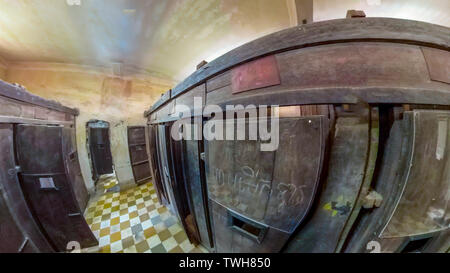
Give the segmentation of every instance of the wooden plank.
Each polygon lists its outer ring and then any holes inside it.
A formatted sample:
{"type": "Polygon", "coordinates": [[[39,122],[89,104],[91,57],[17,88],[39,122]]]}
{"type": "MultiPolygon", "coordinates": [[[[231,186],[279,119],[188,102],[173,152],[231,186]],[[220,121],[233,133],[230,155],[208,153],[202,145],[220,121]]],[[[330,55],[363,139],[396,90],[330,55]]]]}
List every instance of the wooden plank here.
{"type": "Polygon", "coordinates": [[[330,155],[327,178],[320,191],[321,195],[307,222],[299,229],[286,248],[286,252],[334,252],[338,244],[339,237],[347,222],[354,206],[363,181],[369,146],[369,107],[363,104],[353,106],[351,112],[343,112],[339,107],[337,110],[337,117],[336,122],[330,155]]]}
{"type": "Polygon", "coordinates": [[[442,50],[422,47],[423,54],[425,58],[428,68],[430,79],[435,81],[439,81],[450,84],[450,52],[442,50]]]}
{"type": "Polygon", "coordinates": [[[75,196],[79,206],[81,212],[85,213],[84,212],[87,206],[89,199],[89,193],[86,187],[84,180],[82,176],[77,149],[76,142],[76,134],[74,128],[68,128],[64,127],[63,130],[63,154],[65,163],[66,173],[69,181],[71,185],[75,196]]]}
{"type": "MultiPolygon", "coordinates": [[[[281,230],[291,233],[303,219],[311,206],[319,180],[321,167],[325,148],[325,137],[328,133],[327,117],[319,116],[308,116],[295,118],[283,118],[279,119],[280,137],[278,149],[274,152],[260,151],[260,141],[254,140],[224,141],[205,141],[205,148],[207,172],[208,194],[210,199],[251,219],[281,230]]],[[[253,121],[246,121],[246,131],[250,126],[253,121]]]]}
{"type": "MultiPolygon", "coordinates": [[[[54,250],[49,243],[39,228],[28,207],[20,186],[15,168],[15,160],[13,138],[13,124],[0,124],[0,150],[2,151],[0,154],[0,165],[2,169],[0,172],[0,188],[2,193],[0,198],[3,199],[7,208],[2,208],[2,211],[8,210],[18,228],[29,240],[25,249],[24,250],[25,252],[29,251],[42,252],[54,252],[54,250]]],[[[4,238],[2,235],[2,243],[1,252],[16,252],[20,248],[4,250],[10,235],[9,231],[4,238]]]]}
{"type": "Polygon", "coordinates": [[[280,89],[275,91],[260,89],[257,93],[247,92],[242,95],[230,98],[224,90],[219,89],[208,94],[206,106],[214,104],[218,105],[224,109],[227,104],[232,105],[236,105],[241,104],[245,106],[253,104],[266,105],[278,105],[282,106],[297,105],[324,104],[354,104],[360,101],[372,104],[382,103],[383,104],[389,103],[394,104],[413,104],[450,105],[450,93],[448,89],[441,86],[418,86],[409,88],[397,87],[383,87],[360,87],[356,88],[348,87],[330,87],[299,89],[295,88],[280,89]]]}
{"type": "Polygon", "coordinates": [[[346,241],[351,229],[355,223],[358,216],[362,208],[365,198],[369,192],[371,185],[378,155],[379,141],[379,112],[377,107],[373,107],[375,108],[371,108],[370,127],[370,139],[369,150],[366,164],[364,172],[364,177],[362,185],[355,204],[353,209],[347,222],[340,236],[338,244],[334,252],[340,252],[343,246],[346,241]]]}
{"type": "MultiPolygon", "coordinates": [[[[440,48],[444,50],[450,50],[450,29],[445,27],[416,21],[387,18],[353,18],[351,19],[342,19],[326,21],[303,25],[300,27],[295,27],[277,32],[248,43],[223,55],[223,56],[212,61],[195,72],[182,82],[172,89],[171,96],[174,97],[183,92],[185,92],[206,80],[220,73],[237,65],[254,59],[263,56],[297,48],[309,47],[324,44],[357,41],[376,41],[402,43],[421,45],[440,48]],[[329,33],[329,35],[324,35],[324,33],[329,33]]],[[[158,107],[152,107],[150,111],[155,111],[158,107]]]]}
{"type": "MultiPolygon", "coordinates": [[[[398,119],[394,121],[391,128],[386,126],[386,120],[382,121],[384,125],[380,129],[380,137],[386,138],[385,144],[380,147],[380,158],[377,164],[379,168],[372,184],[374,190],[383,196],[383,201],[380,207],[369,211],[360,211],[358,223],[341,251],[354,253],[365,252],[369,252],[366,247],[371,240],[380,243],[381,251],[388,251],[387,249],[395,251],[391,241],[384,241],[379,238],[381,232],[387,222],[395,207],[395,203],[399,198],[405,183],[405,169],[407,169],[411,158],[411,148],[413,135],[412,130],[412,117],[407,113],[403,113],[403,120],[398,119]]],[[[389,112],[385,112],[382,117],[386,117],[389,112]]]]}
{"type": "Polygon", "coordinates": [[[165,104],[165,103],[171,99],[171,90],[169,90],[162,94],[161,95],[161,96],[153,105],[149,110],[144,113],[144,115],[145,117],[149,115],[150,113],[154,111],[158,108],[165,104]]]}
{"type": "Polygon", "coordinates": [[[227,71],[225,72],[220,74],[212,78],[206,82],[207,90],[207,92],[211,92],[217,89],[227,86],[231,85],[231,71],[227,71]]]}
{"type": "Polygon", "coordinates": [[[196,221],[199,233],[200,240],[202,245],[211,251],[212,249],[212,243],[210,240],[210,229],[207,209],[208,211],[207,201],[206,185],[203,184],[200,167],[201,161],[199,151],[199,144],[197,140],[186,140],[184,143],[184,159],[183,166],[185,171],[187,187],[188,198],[190,201],[194,217],[196,221]]]}
{"type": "Polygon", "coordinates": [[[28,118],[24,118],[8,116],[0,116],[0,123],[21,123],[25,124],[46,125],[55,125],[74,126],[74,122],[72,121],[64,121],[44,120],[34,119],[28,118]]]}
{"type": "Polygon", "coordinates": [[[439,231],[445,230],[449,228],[448,217],[449,211],[447,203],[450,184],[450,111],[414,110],[413,113],[414,125],[413,129],[414,139],[412,150],[412,156],[409,167],[405,169],[407,182],[400,199],[396,206],[395,211],[381,234],[381,238],[392,238],[408,236],[412,237],[421,236],[439,231]]]}
{"type": "Polygon", "coordinates": [[[210,201],[211,206],[212,216],[214,224],[213,225],[215,230],[216,252],[221,253],[275,253],[280,251],[289,236],[289,233],[285,232],[269,227],[261,243],[257,243],[254,241],[232,229],[229,223],[229,216],[227,208],[213,201],[210,201]]]}
{"type": "Polygon", "coordinates": [[[78,115],[80,110],[67,107],[57,102],[45,99],[41,97],[35,95],[29,92],[25,89],[5,82],[0,80],[0,95],[20,101],[25,102],[36,105],[55,110],[61,112],[68,113],[74,115],[78,115]]]}
{"type": "Polygon", "coordinates": [[[450,94],[449,85],[429,80],[427,66],[420,48],[416,46],[384,43],[352,43],[346,44],[329,45],[285,52],[276,55],[280,69],[281,85],[272,87],[267,87],[234,95],[231,84],[225,85],[208,93],[206,105],[216,104],[222,106],[229,104],[275,104],[284,105],[330,103],[353,103],[357,100],[362,100],[368,103],[400,103],[449,105],[450,101],[450,94]]]}
{"type": "Polygon", "coordinates": [[[78,241],[82,247],[90,247],[98,244],[97,240],[90,229],[84,218],[77,201],[71,184],[68,180],[64,159],[62,143],[62,128],[53,126],[19,125],[15,136],[15,140],[17,153],[17,160],[21,169],[20,174],[22,190],[37,219],[48,237],[55,246],[58,251],[65,251],[68,243],[71,241],[78,241]]]}
{"type": "Polygon", "coordinates": [[[191,113],[192,117],[195,114],[194,111],[197,110],[201,113],[202,113],[206,98],[205,90],[206,86],[205,84],[196,87],[189,92],[184,94],[180,96],[175,99],[175,106],[179,105],[183,105],[191,109],[191,113]],[[195,108],[194,102],[194,98],[201,99],[201,104],[196,107],[198,108],[195,108]]]}
{"type": "Polygon", "coordinates": [[[263,57],[238,66],[232,69],[231,73],[232,75],[232,93],[234,94],[250,90],[257,89],[270,86],[278,85],[281,83],[277,61],[274,55],[270,55],[272,56],[263,57]]]}

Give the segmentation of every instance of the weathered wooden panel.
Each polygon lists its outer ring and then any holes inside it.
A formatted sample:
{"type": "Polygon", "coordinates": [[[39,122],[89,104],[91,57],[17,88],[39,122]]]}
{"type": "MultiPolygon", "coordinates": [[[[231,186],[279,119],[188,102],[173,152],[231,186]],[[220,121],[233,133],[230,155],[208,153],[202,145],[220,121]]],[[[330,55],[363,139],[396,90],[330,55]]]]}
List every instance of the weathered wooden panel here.
{"type": "Polygon", "coordinates": [[[432,48],[428,48],[422,47],[422,50],[427,64],[430,77],[431,80],[444,82],[450,84],[450,52],[442,50],[432,48]]]}
{"type": "Polygon", "coordinates": [[[78,241],[82,247],[89,247],[99,244],[83,217],[83,213],[81,212],[71,186],[66,176],[64,162],[62,143],[62,128],[53,126],[18,125],[16,139],[17,160],[21,168],[20,179],[21,177],[21,185],[29,205],[35,213],[36,219],[40,223],[48,237],[59,251],[65,251],[69,241],[78,241]]]}
{"type": "Polygon", "coordinates": [[[15,170],[13,136],[13,124],[0,124],[0,157],[0,166],[2,166],[0,173],[0,253],[15,253],[38,252],[51,252],[53,251],[44,236],[40,231],[31,214],[26,204],[26,202],[22,194],[15,170]]]}
{"type": "Polygon", "coordinates": [[[134,145],[129,147],[131,162],[132,165],[136,163],[137,163],[148,160],[145,144],[143,145],[134,145]]]}
{"type": "Polygon", "coordinates": [[[197,140],[185,140],[185,158],[184,167],[187,183],[189,197],[191,200],[200,237],[201,243],[204,246],[208,249],[212,250],[212,243],[210,240],[209,214],[207,204],[207,196],[206,185],[203,186],[200,169],[200,165],[199,144],[197,140]]]}
{"type": "MultiPolygon", "coordinates": [[[[403,120],[395,120],[390,128],[382,127],[380,131],[380,138],[387,138],[386,142],[379,150],[384,152],[378,156],[380,156],[378,173],[372,184],[373,189],[383,197],[383,201],[379,207],[372,210],[361,210],[357,224],[347,240],[347,242],[343,249],[344,252],[368,252],[366,246],[371,240],[380,243],[382,252],[394,251],[398,251],[404,240],[380,240],[379,235],[387,222],[395,207],[395,204],[399,198],[405,184],[404,179],[404,171],[408,166],[410,161],[412,140],[413,136],[412,132],[412,122],[408,115],[404,114],[403,120]],[[397,246],[393,245],[397,242],[397,246]]],[[[387,122],[384,119],[383,123],[387,122]]]]}
{"type": "Polygon", "coordinates": [[[415,110],[413,113],[414,125],[413,129],[414,139],[412,149],[412,157],[410,162],[410,166],[406,168],[406,186],[403,191],[402,195],[388,224],[380,236],[386,238],[409,236],[416,236],[448,229],[450,226],[450,212],[448,208],[448,196],[450,189],[450,111],[425,111],[415,110]]]}
{"type": "MultiPolygon", "coordinates": [[[[437,82],[430,82],[427,67],[420,47],[416,46],[387,43],[370,43],[353,43],[326,45],[284,52],[276,55],[280,71],[281,85],[268,87],[237,94],[233,94],[233,90],[230,83],[208,93],[206,105],[215,104],[223,105],[228,104],[275,104],[282,105],[305,104],[344,103],[354,103],[361,100],[371,103],[384,102],[388,101],[393,103],[444,104],[449,103],[448,96],[448,85],[437,82]]],[[[227,77],[220,75],[216,77],[227,77]]]]}
{"type": "Polygon", "coordinates": [[[203,84],[194,88],[187,93],[180,96],[175,99],[175,105],[182,105],[187,106],[190,110],[191,108],[191,112],[192,116],[194,114],[193,110],[199,110],[199,113],[202,113],[202,109],[205,103],[205,91],[205,86],[207,85],[203,84]],[[194,98],[197,98],[197,100],[201,99],[201,103],[198,105],[194,105],[194,98]]]}
{"type": "Polygon", "coordinates": [[[128,144],[145,144],[145,128],[142,126],[132,126],[128,127],[128,144]]]}
{"type": "Polygon", "coordinates": [[[69,181],[71,185],[81,211],[84,212],[87,206],[89,199],[89,194],[83,179],[80,166],[79,161],[78,153],[76,147],[76,142],[75,129],[73,128],[64,127],[62,130],[63,153],[66,171],[69,181]]]}
{"type": "Polygon", "coordinates": [[[378,157],[379,143],[380,139],[379,128],[379,107],[372,107],[370,117],[370,133],[369,146],[367,160],[364,172],[363,182],[357,198],[353,209],[340,235],[339,242],[334,252],[340,252],[350,233],[360,213],[363,208],[366,198],[369,194],[376,166],[376,162],[378,157]]]}
{"type": "Polygon", "coordinates": [[[138,183],[144,182],[144,180],[151,178],[151,175],[148,161],[145,162],[140,164],[133,165],[133,172],[135,177],[135,181],[138,183]]]}
{"type": "Polygon", "coordinates": [[[387,41],[394,41],[400,43],[406,41],[418,44],[429,44],[449,49],[450,47],[450,33],[449,29],[444,27],[415,21],[387,18],[353,18],[350,20],[332,20],[299,26],[280,31],[253,41],[231,51],[212,61],[195,72],[182,82],[172,89],[172,97],[223,71],[241,63],[252,60],[258,57],[294,48],[300,48],[314,46],[319,44],[334,43],[341,41],[368,41],[376,39],[387,41]]]}
{"type": "Polygon", "coordinates": [[[265,57],[243,64],[232,69],[231,73],[232,81],[232,93],[234,94],[246,91],[280,84],[280,78],[277,61],[274,55],[265,57]]]}
{"type": "Polygon", "coordinates": [[[168,203],[168,198],[166,194],[162,178],[162,173],[160,173],[160,169],[159,154],[158,149],[159,141],[157,135],[157,125],[148,125],[148,149],[150,161],[151,171],[152,176],[159,202],[164,205],[168,203]]]}
{"type": "Polygon", "coordinates": [[[383,43],[348,43],[346,44],[328,45],[285,52],[277,55],[277,59],[280,67],[281,80],[284,86],[290,86],[300,88],[334,86],[332,87],[347,86],[393,85],[400,86],[407,86],[413,84],[424,83],[428,81],[427,69],[420,47],[407,45],[383,43]]]}
{"type": "MultiPolygon", "coordinates": [[[[21,117],[22,115],[22,106],[19,102],[0,96],[0,115],[5,116],[14,116],[21,117]]],[[[29,117],[34,118],[34,114],[33,116],[29,116],[29,117]]]]}
{"type": "Polygon", "coordinates": [[[72,115],[79,115],[79,110],[66,107],[55,101],[45,99],[29,92],[26,89],[0,80],[0,95],[6,97],[19,101],[37,106],[43,107],[47,109],[51,109],[59,112],[68,113],[72,115]]]}
{"type": "Polygon", "coordinates": [[[63,121],[66,120],[66,113],[54,111],[50,109],[40,107],[36,107],[35,110],[35,117],[33,117],[37,119],[48,120],[59,120],[63,121]]]}
{"type": "Polygon", "coordinates": [[[230,86],[231,84],[231,71],[227,71],[225,72],[220,74],[215,77],[214,77],[206,82],[206,88],[208,93],[226,86],[230,86]]]}
{"type": "Polygon", "coordinates": [[[128,129],[128,142],[130,157],[130,162],[132,166],[135,182],[139,184],[144,182],[151,177],[150,163],[149,163],[146,145],[145,126],[129,126],[128,129]]]}
{"type": "Polygon", "coordinates": [[[215,231],[215,242],[216,252],[221,253],[268,253],[279,252],[288,238],[290,234],[274,228],[268,227],[264,237],[259,244],[250,238],[234,230],[230,224],[230,219],[229,210],[225,207],[211,200],[211,208],[215,231]]]}
{"type": "Polygon", "coordinates": [[[162,107],[156,113],[157,120],[166,120],[170,118],[174,112],[175,110],[175,100],[172,100],[162,107]]]}
{"type": "Polygon", "coordinates": [[[322,186],[320,199],[311,216],[302,228],[299,229],[287,247],[287,252],[334,252],[338,244],[339,238],[348,220],[355,205],[363,180],[369,146],[369,109],[364,105],[355,105],[353,109],[348,112],[344,112],[338,109],[332,148],[331,149],[327,180],[322,186]]]}
{"type": "MultiPolygon", "coordinates": [[[[54,250],[50,245],[36,223],[28,207],[22,192],[15,168],[16,165],[14,151],[13,124],[0,124],[0,150],[2,151],[0,154],[0,166],[2,166],[2,170],[0,172],[0,187],[2,194],[0,198],[4,198],[4,202],[10,211],[11,216],[13,217],[18,229],[28,238],[28,242],[26,243],[26,247],[33,247],[36,252],[53,252],[54,250]]],[[[6,237],[2,236],[2,245],[9,245],[8,241],[9,237],[9,231],[5,233],[6,237]]],[[[8,247],[7,251],[4,249],[1,251],[14,252],[20,250],[16,247],[16,243],[12,243],[13,250],[8,247]]],[[[2,225],[4,223],[2,217],[2,225]]],[[[23,240],[20,244],[24,242],[23,240]]]]}
{"type": "Polygon", "coordinates": [[[3,191],[0,186],[0,238],[1,242],[0,247],[0,253],[16,253],[37,252],[35,248],[29,244],[32,244],[24,235],[21,230],[16,224],[13,217],[10,213],[9,209],[4,201],[3,195],[3,191]]]}
{"type": "MultiPolygon", "coordinates": [[[[274,152],[265,152],[260,150],[260,141],[245,140],[235,141],[205,141],[205,146],[207,170],[207,179],[209,196],[212,200],[249,218],[291,233],[301,221],[309,209],[312,202],[320,174],[322,160],[325,147],[324,140],[328,130],[328,125],[325,118],[321,116],[312,116],[297,118],[283,118],[279,119],[280,136],[278,149],[274,152]]],[[[246,121],[247,130],[253,121],[246,121]]]]}
{"type": "Polygon", "coordinates": [[[54,121],[73,121],[73,116],[69,113],[60,112],[23,102],[11,99],[6,97],[0,96],[0,116],[11,117],[25,118],[32,119],[49,120],[54,121]]]}
{"type": "Polygon", "coordinates": [[[162,178],[163,185],[166,193],[168,203],[167,205],[170,211],[179,218],[176,201],[173,190],[173,179],[172,175],[170,171],[170,156],[171,156],[168,142],[170,137],[169,132],[167,125],[158,125],[158,135],[157,133],[158,139],[158,155],[160,167],[160,171],[162,178]]]}
{"type": "Polygon", "coordinates": [[[171,99],[171,90],[169,90],[162,94],[161,95],[160,99],[157,100],[154,104],[154,105],[151,110],[152,111],[156,109],[164,104],[169,100],[171,99]]]}

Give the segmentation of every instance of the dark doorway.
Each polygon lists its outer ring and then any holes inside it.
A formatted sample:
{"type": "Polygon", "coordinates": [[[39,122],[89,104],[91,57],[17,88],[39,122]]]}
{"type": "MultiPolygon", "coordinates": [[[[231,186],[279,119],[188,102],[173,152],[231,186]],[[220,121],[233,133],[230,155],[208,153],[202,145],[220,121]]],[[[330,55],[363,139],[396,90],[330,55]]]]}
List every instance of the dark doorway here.
{"type": "Polygon", "coordinates": [[[108,122],[99,120],[92,120],[87,123],[87,137],[88,149],[90,156],[91,163],[93,176],[93,180],[97,182],[100,176],[104,174],[110,174],[114,173],[113,168],[112,156],[111,152],[110,143],[109,129],[110,127],[108,122]]]}

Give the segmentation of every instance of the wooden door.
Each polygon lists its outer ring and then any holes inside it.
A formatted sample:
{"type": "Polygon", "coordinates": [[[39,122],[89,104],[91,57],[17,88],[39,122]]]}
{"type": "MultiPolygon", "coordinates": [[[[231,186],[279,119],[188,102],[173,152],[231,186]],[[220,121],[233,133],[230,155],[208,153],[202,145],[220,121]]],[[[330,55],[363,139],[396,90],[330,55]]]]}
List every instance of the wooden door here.
{"type": "Polygon", "coordinates": [[[59,126],[31,125],[18,124],[16,127],[15,133],[17,160],[20,167],[20,181],[23,192],[27,200],[28,205],[33,212],[37,222],[41,225],[43,231],[58,251],[65,251],[68,243],[72,241],[80,242],[81,247],[89,247],[99,244],[85,220],[79,206],[66,172],[64,161],[63,147],[62,143],[63,135],[63,127],[59,126]]]}
{"type": "Polygon", "coordinates": [[[150,166],[146,147],[145,134],[145,126],[129,126],[128,129],[128,144],[129,148],[130,160],[134,177],[137,184],[142,184],[151,177],[150,166]]]}
{"type": "Polygon", "coordinates": [[[149,151],[151,166],[151,170],[153,175],[153,179],[157,194],[158,197],[161,204],[167,204],[169,203],[166,189],[165,188],[161,172],[160,171],[160,163],[158,153],[158,145],[157,130],[157,126],[149,126],[149,151]]]}
{"type": "Polygon", "coordinates": [[[0,212],[0,253],[7,253],[44,252],[53,252],[54,250],[44,235],[35,221],[28,207],[22,192],[17,175],[14,151],[14,124],[0,124],[0,212]]]}
{"type": "Polygon", "coordinates": [[[113,166],[111,151],[110,147],[109,132],[109,128],[89,128],[89,144],[91,156],[91,159],[94,171],[94,175],[95,181],[101,174],[109,174],[113,173],[112,164],[113,166]]]}

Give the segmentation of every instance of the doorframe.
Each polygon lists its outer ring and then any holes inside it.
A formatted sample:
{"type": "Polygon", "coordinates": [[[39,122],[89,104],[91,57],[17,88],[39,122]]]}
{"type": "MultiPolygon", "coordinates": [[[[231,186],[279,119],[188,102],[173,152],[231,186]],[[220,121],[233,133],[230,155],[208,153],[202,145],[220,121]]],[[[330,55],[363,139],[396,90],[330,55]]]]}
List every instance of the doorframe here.
{"type": "MultiPolygon", "coordinates": [[[[88,157],[88,160],[90,167],[92,175],[92,180],[94,181],[94,185],[96,185],[98,181],[100,176],[98,175],[97,174],[92,156],[90,144],[90,129],[93,128],[108,128],[108,141],[110,148],[110,152],[111,150],[111,135],[110,124],[108,121],[92,119],[87,122],[86,123],[85,128],[86,126],[86,145],[88,157]],[[97,124],[95,123],[100,123],[98,124],[104,123],[106,127],[94,127],[89,125],[93,124],[97,124]]],[[[114,162],[113,157],[111,161],[112,163],[112,168],[114,172],[114,162]]],[[[112,158],[112,154],[111,152],[111,156],[112,158]]]]}

